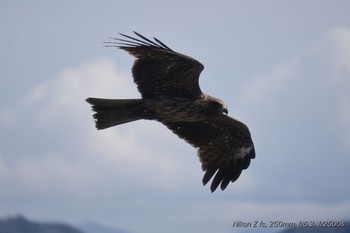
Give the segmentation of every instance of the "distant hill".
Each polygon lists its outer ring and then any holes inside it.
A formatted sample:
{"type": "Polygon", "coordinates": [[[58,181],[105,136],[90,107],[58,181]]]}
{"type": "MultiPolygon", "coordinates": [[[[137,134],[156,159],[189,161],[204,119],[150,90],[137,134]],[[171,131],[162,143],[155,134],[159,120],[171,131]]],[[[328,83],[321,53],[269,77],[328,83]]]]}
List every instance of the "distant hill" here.
{"type": "Polygon", "coordinates": [[[116,229],[104,226],[101,225],[96,223],[91,222],[87,222],[83,224],[78,227],[85,233],[131,233],[128,231],[122,230],[120,229],[116,229]]]}
{"type": "Polygon", "coordinates": [[[65,224],[57,223],[42,223],[30,221],[28,220],[22,216],[19,216],[15,217],[3,219],[0,219],[0,233],[83,233],[83,232],[79,230],[65,224]]]}
{"type": "Polygon", "coordinates": [[[292,228],[286,229],[280,232],[281,233],[350,233],[350,220],[349,222],[345,222],[344,227],[326,227],[322,228],[318,227],[314,228],[292,228]]]}

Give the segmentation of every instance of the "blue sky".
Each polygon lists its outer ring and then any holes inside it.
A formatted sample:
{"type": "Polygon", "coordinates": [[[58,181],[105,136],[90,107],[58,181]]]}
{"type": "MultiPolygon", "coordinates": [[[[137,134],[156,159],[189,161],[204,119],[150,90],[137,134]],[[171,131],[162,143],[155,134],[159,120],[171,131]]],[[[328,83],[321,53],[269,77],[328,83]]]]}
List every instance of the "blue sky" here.
{"type": "MultiPolygon", "coordinates": [[[[350,93],[350,22],[348,1],[269,1],[218,1],[214,2],[184,1],[1,1],[0,6],[0,23],[2,31],[0,38],[0,94],[0,217],[21,213],[34,219],[59,220],[75,224],[87,221],[93,221],[137,233],[144,232],[215,232],[223,233],[251,231],[252,229],[232,229],[232,221],[277,220],[291,221],[310,220],[349,219],[350,207],[350,189],[346,181],[350,174],[350,93]],[[206,65],[200,80],[202,90],[225,101],[229,107],[229,115],[247,122],[256,146],[257,157],[234,184],[230,184],[224,192],[218,190],[213,194],[201,184],[202,172],[194,149],[157,122],[140,121],[101,131],[95,130],[90,108],[84,100],[88,96],[115,98],[135,98],[139,96],[130,74],[133,58],[120,50],[104,47],[103,42],[122,33],[128,34],[137,31],[149,37],[155,36],[176,51],[192,56],[206,65]]],[[[277,229],[266,229],[271,233],[277,229]]]]}

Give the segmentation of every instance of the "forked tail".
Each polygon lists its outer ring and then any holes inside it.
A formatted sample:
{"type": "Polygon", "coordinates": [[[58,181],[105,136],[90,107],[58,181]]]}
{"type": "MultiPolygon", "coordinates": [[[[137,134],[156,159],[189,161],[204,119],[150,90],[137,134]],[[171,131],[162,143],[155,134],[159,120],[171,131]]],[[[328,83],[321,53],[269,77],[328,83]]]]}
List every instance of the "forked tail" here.
{"type": "Polygon", "coordinates": [[[110,127],[121,124],[142,119],[151,119],[149,112],[145,103],[145,100],[141,99],[109,99],[93,98],[89,98],[85,100],[92,105],[92,109],[96,112],[93,116],[95,120],[96,128],[100,130],[100,129],[104,129],[110,127]]]}

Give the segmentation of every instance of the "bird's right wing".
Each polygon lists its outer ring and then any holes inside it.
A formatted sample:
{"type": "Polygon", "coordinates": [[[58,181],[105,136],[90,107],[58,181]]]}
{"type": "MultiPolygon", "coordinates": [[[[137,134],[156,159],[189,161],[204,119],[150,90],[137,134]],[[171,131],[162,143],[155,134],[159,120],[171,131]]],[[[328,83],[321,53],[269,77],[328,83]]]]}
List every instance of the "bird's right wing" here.
{"type": "Polygon", "coordinates": [[[207,184],[212,177],[214,177],[211,186],[211,191],[214,192],[219,185],[223,191],[231,181],[232,182],[237,180],[243,170],[248,168],[251,159],[255,158],[255,152],[254,147],[249,130],[244,124],[236,120],[225,115],[221,115],[208,121],[198,122],[179,122],[165,123],[166,126],[181,138],[185,140],[198,149],[198,155],[202,164],[202,168],[205,172],[203,179],[203,185],[207,184]]]}

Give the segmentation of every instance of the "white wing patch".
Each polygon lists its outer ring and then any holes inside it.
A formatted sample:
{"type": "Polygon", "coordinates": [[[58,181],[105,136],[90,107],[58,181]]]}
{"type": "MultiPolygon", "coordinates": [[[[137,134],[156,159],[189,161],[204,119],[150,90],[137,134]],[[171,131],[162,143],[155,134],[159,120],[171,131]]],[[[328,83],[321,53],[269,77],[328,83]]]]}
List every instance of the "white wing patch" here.
{"type": "Polygon", "coordinates": [[[252,150],[253,146],[248,146],[250,147],[243,147],[239,148],[235,154],[235,159],[240,159],[238,160],[245,159],[243,158],[250,154],[251,150],[252,150]]]}

